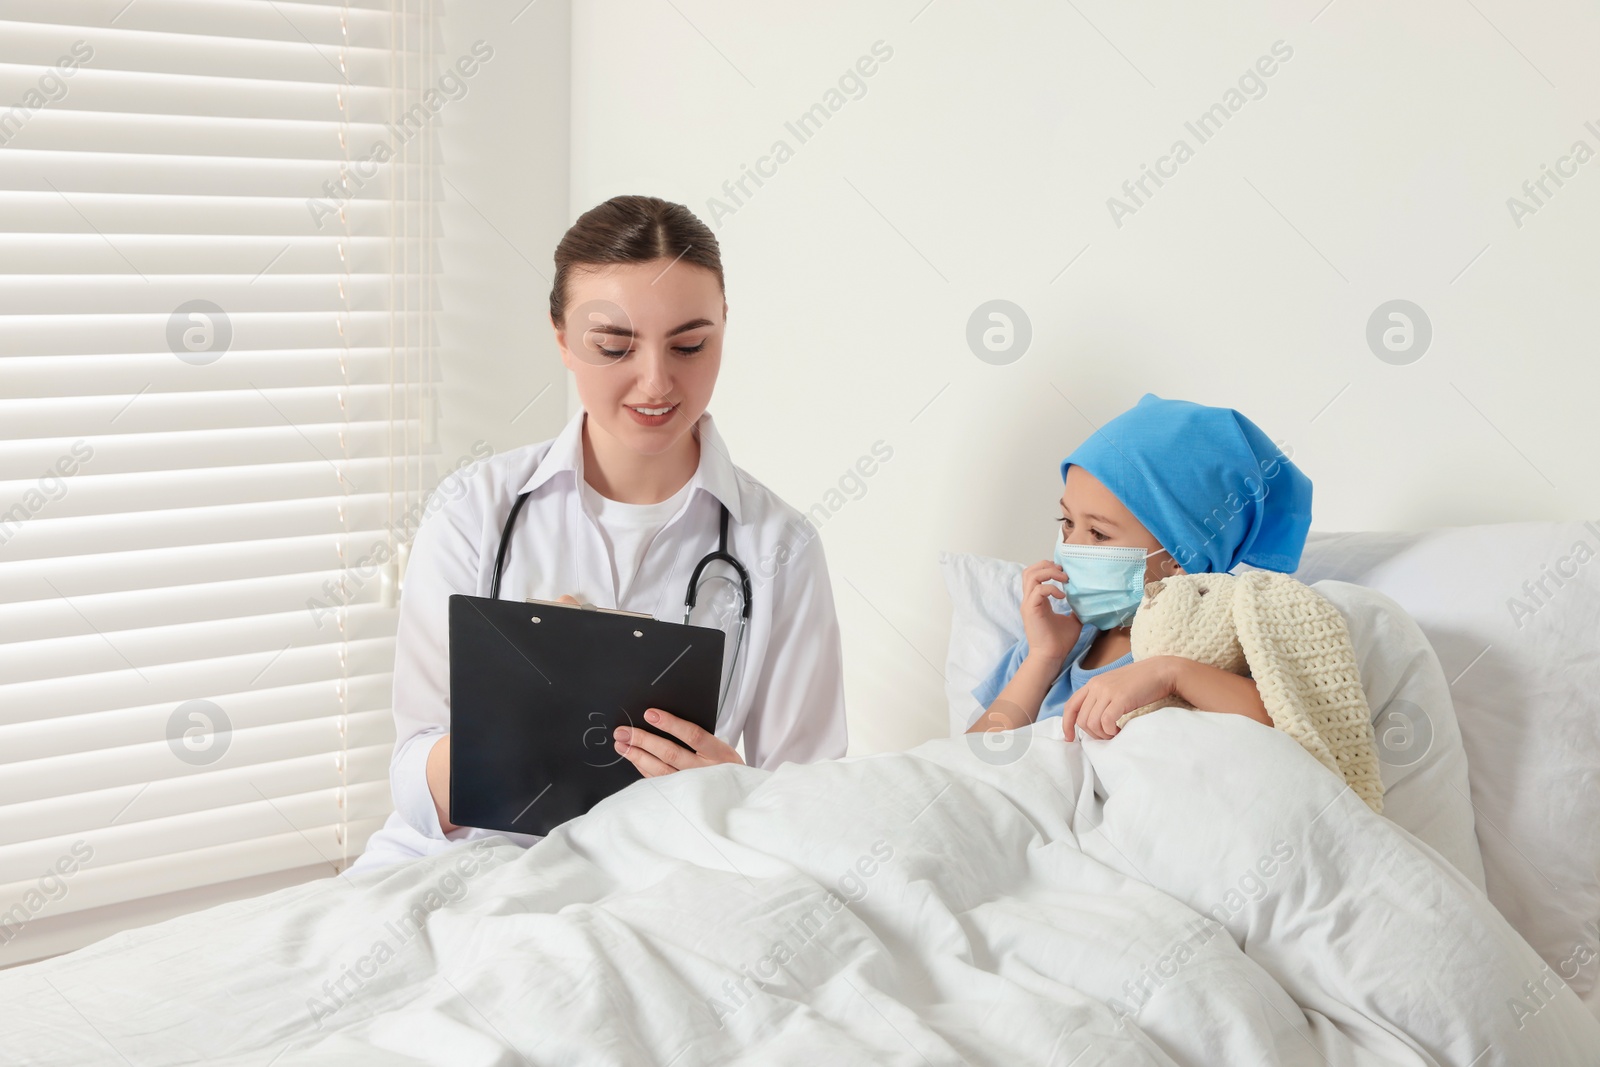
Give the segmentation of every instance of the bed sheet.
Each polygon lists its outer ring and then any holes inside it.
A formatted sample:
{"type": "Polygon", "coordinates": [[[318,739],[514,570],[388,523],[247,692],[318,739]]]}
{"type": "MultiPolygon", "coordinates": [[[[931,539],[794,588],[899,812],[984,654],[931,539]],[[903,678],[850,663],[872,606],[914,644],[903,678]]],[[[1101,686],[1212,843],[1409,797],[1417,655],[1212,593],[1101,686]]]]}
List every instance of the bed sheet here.
{"type": "Polygon", "coordinates": [[[1113,740],[1063,741],[1057,719],[1006,735],[940,739],[902,753],[764,770],[729,765],[639,782],[529,849],[481,841],[400,867],[326,879],[121,934],[63,957],[0,973],[0,1047],[11,1060],[45,1064],[624,1064],[1034,1064],[1591,1065],[1600,1059],[1600,1025],[1468,880],[1406,830],[1375,814],[1286,735],[1239,716],[1167,708],[1133,722],[1113,740]]]}

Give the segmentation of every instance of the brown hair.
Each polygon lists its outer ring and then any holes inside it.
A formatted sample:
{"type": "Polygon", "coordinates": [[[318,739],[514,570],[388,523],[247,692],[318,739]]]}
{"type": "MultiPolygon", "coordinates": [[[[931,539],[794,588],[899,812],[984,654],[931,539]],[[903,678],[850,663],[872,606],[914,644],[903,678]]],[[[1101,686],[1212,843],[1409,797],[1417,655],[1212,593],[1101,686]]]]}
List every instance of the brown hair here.
{"type": "Polygon", "coordinates": [[[710,229],[686,207],[651,196],[626,195],[614,197],[581,214],[557,245],[554,256],[556,270],[550,297],[550,314],[555,324],[563,325],[570,272],[614,264],[647,262],[663,258],[686,262],[713,271],[724,294],[725,286],[718,242],[710,229]]]}

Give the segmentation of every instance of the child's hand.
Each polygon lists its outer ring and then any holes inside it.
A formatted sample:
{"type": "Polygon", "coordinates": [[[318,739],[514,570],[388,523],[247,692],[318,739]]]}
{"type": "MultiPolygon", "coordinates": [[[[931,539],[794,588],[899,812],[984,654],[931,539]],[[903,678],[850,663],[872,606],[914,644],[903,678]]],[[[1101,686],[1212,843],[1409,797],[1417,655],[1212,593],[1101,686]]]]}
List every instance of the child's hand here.
{"type": "Polygon", "coordinates": [[[1123,714],[1174,694],[1173,657],[1156,656],[1125,665],[1088,680],[1069,699],[1063,708],[1063,727],[1066,740],[1075,741],[1077,728],[1093,737],[1104,740],[1119,732],[1116,722],[1123,714]]]}
{"type": "Polygon", "coordinates": [[[1066,582],[1068,575],[1052,561],[1041,561],[1025,569],[1022,576],[1023,593],[1021,611],[1030,655],[1038,655],[1058,666],[1063,663],[1081,635],[1082,623],[1075,615],[1056,614],[1051,600],[1065,598],[1065,593],[1051,582],[1066,582]]]}

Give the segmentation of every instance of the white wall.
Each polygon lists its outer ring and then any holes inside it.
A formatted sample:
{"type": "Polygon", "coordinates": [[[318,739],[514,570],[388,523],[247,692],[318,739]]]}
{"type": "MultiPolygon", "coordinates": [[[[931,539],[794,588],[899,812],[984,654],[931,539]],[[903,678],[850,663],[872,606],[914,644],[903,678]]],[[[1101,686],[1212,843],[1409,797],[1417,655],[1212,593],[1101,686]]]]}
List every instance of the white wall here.
{"type": "Polygon", "coordinates": [[[439,448],[445,472],[474,455],[472,444],[481,438],[499,451],[550,438],[565,421],[566,376],[547,319],[553,249],[568,226],[570,36],[567,0],[447,0],[442,63],[469,53],[479,40],[495,51],[469,82],[469,92],[443,111],[441,146],[444,180],[441,216],[439,318],[439,448]]]}
{"type": "Polygon", "coordinates": [[[845,639],[853,752],[904,747],[945,731],[941,675],[949,611],[936,560],[942,548],[1037,560],[1048,552],[1062,455],[1146,391],[1238,408],[1283,442],[1314,482],[1317,529],[1373,529],[1592,516],[1600,507],[1593,406],[1599,379],[1590,322],[1599,285],[1600,159],[1588,162],[1518,227],[1505,202],[1580,139],[1600,150],[1600,78],[1591,54],[1600,16],[1576,4],[1307,2],[1216,5],[1107,3],[814,3],[779,19],[777,5],[715,0],[591,0],[573,11],[571,215],[618,193],[649,193],[686,203],[711,222],[708,199],[784,138],[795,153],[717,228],[728,273],[729,345],[714,411],[739,463],[802,509],[819,501],[880,438],[894,455],[823,527],[845,639]],[[1394,297],[1419,303],[1434,326],[1430,350],[1409,366],[1380,362],[1364,341],[1368,315],[1394,297]],[[1032,321],[1032,347],[1010,366],[981,363],[964,340],[970,312],[993,297],[1018,303],[1032,321]],[[1184,128],[1281,39],[1294,53],[1206,144],[1184,128]],[[894,53],[807,143],[784,129],[881,39],[894,53]],[[1182,136],[1195,154],[1119,228],[1106,201],[1182,136]]]}

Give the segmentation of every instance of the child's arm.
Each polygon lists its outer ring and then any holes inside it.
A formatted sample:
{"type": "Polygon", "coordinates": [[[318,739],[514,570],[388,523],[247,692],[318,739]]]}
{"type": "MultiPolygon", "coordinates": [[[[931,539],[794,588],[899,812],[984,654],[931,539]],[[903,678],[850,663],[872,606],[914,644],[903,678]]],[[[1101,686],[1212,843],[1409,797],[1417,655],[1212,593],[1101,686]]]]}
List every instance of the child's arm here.
{"type": "Polygon", "coordinates": [[[1036,720],[1044,698],[1061,672],[1063,661],[1030,650],[1029,654],[1008,683],[996,697],[987,710],[969,729],[969,733],[1014,729],[1031,724],[1036,720]]]}
{"type": "Polygon", "coordinates": [[[1195,708],[1214,712],[1240,714],[1270,727],[1274,724],[1262,701],[1257,685],[1251,678],[1239,675],[1189,659],[1174,656],[1165,658],[1172,660],[1173,694],[1195,708]]]}
{"type": "Polygon", "coordinates": [[[1073,615],[1057,614],[1052,607],[1053,600],[1065,598],[1064,592],[1053,583],[1067,581],[1067,573],[1051,561],[1041,561],[1026,569],[1022,576],[1023,595],[1020,608],[1028,645],[1028,655],[1007,684],[967,732],[1014,729],[1034,722],[1049,691],[1082,633],[1082,623],[1073,615]]]}
{"type": "Polygon", "coordinates": [[[1109,671],[1088,680],[1068,699],[1063,712],[1064,738],[1075,741],[1078,729],[1097,739],[1108,739],[1120,732],[1116,724],[1121,715],[1172,695],[1204,711],[1239,714],[1268,726],[1273,725],[1253,680],[1179,656],[1152,656],[1109,671]]]}

